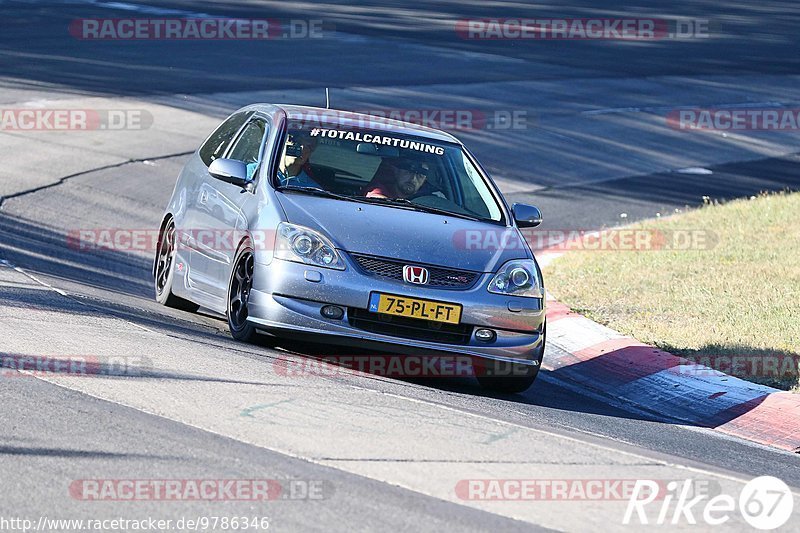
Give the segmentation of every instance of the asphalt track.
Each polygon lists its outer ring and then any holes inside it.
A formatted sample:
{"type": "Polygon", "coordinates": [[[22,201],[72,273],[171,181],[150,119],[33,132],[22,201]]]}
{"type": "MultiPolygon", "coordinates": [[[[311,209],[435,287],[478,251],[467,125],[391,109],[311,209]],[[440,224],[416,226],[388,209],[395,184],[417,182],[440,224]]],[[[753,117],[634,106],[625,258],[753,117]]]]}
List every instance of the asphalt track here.
{"type": "Polygon", "coordinates": [[[3,432],[0,436],[0,517],[63,518],[267,515],[275,530],[483,530],[621,528],[622,502],[478,502],[461,500],[453,489],[459,480],[481,478],[705,479],[732,491],[757,475],[773,475],[800,489],[797,456],[698,429],[636,415],[589,398],[547,373],[524,395],[502,396],[483,393],[470,379],[411,381],[343,373],[325,378],[281,377],[275,362],[289,351],[318,353],[325,348],[297,345],[252,347],[232,342],[220,317],[167,310],[152,302],[148,253],[87,252],[67,247],[67,231],[84,228],[150,228],[156,225],[186,154],[233,108],[255,101],[322,102],[323,86],[333,87],[334,107],[523,110],[531,120],[524,129],[457,131],[485,163],[511,200],[541,205],[549,229],[594,229],[699,205],[703,196],[729,198],[800,186],[797,132],[746,132],[729,135],[676,131],[664,126],[665,112],[679,106],[750,105],[798,106],[797,8],[790,2],[763,2],[754,7],[703,2],[648,3],[587,3],[560,8],[465,7],[459,2],[421,2],[411,8],[382,3],[349,6],[260,2],[24,2],[0,1],[5,26],[0,38],[0,102],[5,109],[36,106],[143,110],[153,116],[152,127],[136,132],[0,132],[5,162],[0,171],[0,350],[3,354],[136,358],[137,377],[22,376],[13,372],[0,377],[3,432]],[[470,16],[618,16],[622,12],[651,16],[707,18],[717,22],[715,38],[635,44],[607,42],[472,42],[454,37],[453,21],[470,16]],[[78,17],[184,16],[199,12],[228,17],[321,18],[327,23],[328,38],[241,42],[92,42],[73,39],[66,29],[78,17]],[[75,500],[67,489],[75,479],[208,479],[263,478],[323,483],[322,499],[267,502],[96,502],[75,500]],[[686,174],[688,167],[708,168],[712,174],[686,174]]]}

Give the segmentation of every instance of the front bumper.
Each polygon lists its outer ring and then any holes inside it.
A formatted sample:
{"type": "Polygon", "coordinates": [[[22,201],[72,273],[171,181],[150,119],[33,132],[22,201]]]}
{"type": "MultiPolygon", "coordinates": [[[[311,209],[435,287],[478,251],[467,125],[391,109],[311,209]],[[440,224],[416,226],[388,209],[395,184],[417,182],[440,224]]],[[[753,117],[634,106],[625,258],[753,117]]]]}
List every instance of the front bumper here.
{"type": "Polygon", "coordinates": [[[493,274],[483,274],[472,288],[465,290],[440,289],[413,285],[363,273],[346,258],[347,268],[342,271],[320,268],[274,258],[269,265],[257,263],[248,306],[249,321],[262,331],[297,337],[322,336],[325,341],[347,346],[403,353],[443,352],[535,366],[539,364],[542,355],[545,312],[543,299],[513,297],[489,293],[485,287],[493,274]],[[463,308],[461,322],[471,326],[467,342],[458,344],[443,343],[367,331],[351,324],[348,309],[367,309],[371,291],[461,304],[463,308]],[[323,318],[320,309],[330,304],[345,308],[345,316],[339,320],[323,318]],[[492,342],[479,341],[473,331],[481,327],[494,330],[497,338],[492,342]]]}

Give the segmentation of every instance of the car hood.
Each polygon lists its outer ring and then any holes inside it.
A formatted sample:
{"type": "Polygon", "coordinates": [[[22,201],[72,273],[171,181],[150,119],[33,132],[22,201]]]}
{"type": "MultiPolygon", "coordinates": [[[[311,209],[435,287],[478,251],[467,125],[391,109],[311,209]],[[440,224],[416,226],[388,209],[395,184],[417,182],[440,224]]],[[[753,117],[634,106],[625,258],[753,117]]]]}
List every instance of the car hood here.
{"type": "Polygon", "coordinates": [[[517,229],[486,223],[407,209],[361,203],[293,193],[278,193],[277,197],[286,214],[288,222],[311,228],[330,238],[336,247],[344,251],[398,259],[410,262],[442,266],[479,272],[493,272],[507,260],[530,258],[527,246],[517,229]]]}

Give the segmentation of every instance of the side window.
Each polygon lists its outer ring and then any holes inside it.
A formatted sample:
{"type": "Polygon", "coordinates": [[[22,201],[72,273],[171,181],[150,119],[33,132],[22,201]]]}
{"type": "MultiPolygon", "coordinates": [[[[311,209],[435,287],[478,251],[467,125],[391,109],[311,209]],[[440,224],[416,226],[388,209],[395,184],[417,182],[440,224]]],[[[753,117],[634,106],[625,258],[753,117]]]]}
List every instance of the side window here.
{"type": "Polygon", "coordinates": [[[500,220],[502,217],[501,213],[488,188],[484,183],[477,170],[468,159],[465,153],[461,153],[461,163],[456,163],[457,167],[457,171],[461,179],[461,186],[464,198],[464,207],[470,211],[480,216],[489,218],[493,220],[500,220]]]}
{"type": "Polygon", "coordinates": [[[222,156],[236,133],[254,112],[243,112],[234,114],[221,124],[209,137],[199,150],[199,155],[206,166],[210,165],[214,160],[222,156]]]}
{"type": "Polygon", "coordinates": [[[260,161],[262,141],[267,130],[267,125],[265,120],[260,118],[256,118],[249,123],[244,129],[227,156],[228,158],[244,162],[247,166],[248,178],[252,179],[260,161]]]}

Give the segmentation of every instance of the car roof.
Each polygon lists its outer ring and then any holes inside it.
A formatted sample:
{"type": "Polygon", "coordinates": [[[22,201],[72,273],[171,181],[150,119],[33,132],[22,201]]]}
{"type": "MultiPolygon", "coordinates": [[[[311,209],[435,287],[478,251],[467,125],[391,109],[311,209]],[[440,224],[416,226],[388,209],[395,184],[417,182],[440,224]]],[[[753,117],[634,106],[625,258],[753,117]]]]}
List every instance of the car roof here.
{"type": "Polygon", "coordinates": [[[246,108],[270,112],[269,111],[279,108],[285,112],[289,120],[305,121],[312,122],[318,119],[321,123],[332,126],[339,125],[347,127],[357,126],[369,129],[385,129],[394,133],[412,135],[433,140],[462,144],[457,138],[441,130],[420,125],[384,117],[342,110],[287,104],[254,104],[246,108]]]}

